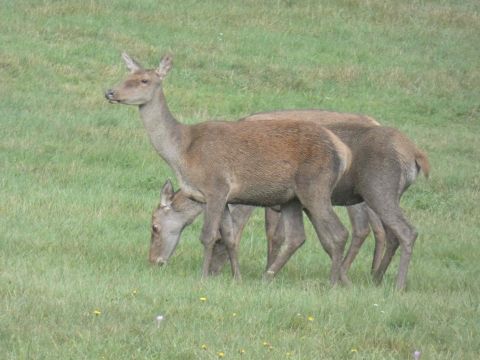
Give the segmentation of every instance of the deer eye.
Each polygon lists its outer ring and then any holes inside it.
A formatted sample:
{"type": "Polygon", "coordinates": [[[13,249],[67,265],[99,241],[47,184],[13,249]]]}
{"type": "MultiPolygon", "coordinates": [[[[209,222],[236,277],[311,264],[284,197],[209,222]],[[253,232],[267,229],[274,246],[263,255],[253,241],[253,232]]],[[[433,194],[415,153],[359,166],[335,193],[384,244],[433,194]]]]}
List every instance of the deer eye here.
{"type": "Polygon", "coordinates": [[[143,79],[142,78],[141,83],[146,84],[150,83],[149,82],[149,80],[147,79],[143,79]]]}

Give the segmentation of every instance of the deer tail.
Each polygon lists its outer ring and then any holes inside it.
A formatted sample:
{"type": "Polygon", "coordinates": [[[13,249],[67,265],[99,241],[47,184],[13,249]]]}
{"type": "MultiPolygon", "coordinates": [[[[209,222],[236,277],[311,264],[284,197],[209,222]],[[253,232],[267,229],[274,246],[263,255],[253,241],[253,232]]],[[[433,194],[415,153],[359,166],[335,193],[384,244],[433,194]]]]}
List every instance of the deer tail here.
{"type": "Polygon", "coordinates": [[[426,153],[421,150],[417,149],[416,148],[415,155],[415,161],[417,165],[421,170],[426,178],[430,177],[429,176],[430,170],[430,164],[427,156],[426,153]]]}

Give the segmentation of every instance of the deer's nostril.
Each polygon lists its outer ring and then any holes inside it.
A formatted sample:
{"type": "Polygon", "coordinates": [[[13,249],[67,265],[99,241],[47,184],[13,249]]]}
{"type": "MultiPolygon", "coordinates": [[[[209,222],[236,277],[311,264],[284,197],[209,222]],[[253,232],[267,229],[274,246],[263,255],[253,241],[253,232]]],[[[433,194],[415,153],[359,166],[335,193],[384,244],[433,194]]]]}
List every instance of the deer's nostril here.
{"type": "Polygon", "coordinates": [[[111,99],[114,95],[114,91],[110,89],[111,90],[109,90],[105,93],[105,97],[108,99],[111,99]]]}

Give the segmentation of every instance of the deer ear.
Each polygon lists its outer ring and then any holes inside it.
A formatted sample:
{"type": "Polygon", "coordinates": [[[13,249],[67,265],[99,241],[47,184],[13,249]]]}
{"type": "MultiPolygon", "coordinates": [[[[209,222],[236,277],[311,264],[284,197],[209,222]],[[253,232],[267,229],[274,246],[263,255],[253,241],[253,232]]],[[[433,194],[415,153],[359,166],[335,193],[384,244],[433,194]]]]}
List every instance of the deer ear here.
{"type": "Polygon", "coordinates": [[[170,180],[168,179],[164,184],[161,190],[160,199],[160,206],[166,208],[170,208],[171,205],[173,200],[174,193],[173,186],[170,180]]]}
{"type": "Polygon", "coordinates": [[[173,56],[168,54],[163,57],[160,63],[158,68],[155,71],[159,77],[163,80],[172,67],[173,56]]]}
{"type": "Polygon", "coordinates": [[[122,53],[122,58],[126,65],[128,70],[132,73],[142,69],[142,67],[137,61],[132,58],[125,52],[122,53]]]}

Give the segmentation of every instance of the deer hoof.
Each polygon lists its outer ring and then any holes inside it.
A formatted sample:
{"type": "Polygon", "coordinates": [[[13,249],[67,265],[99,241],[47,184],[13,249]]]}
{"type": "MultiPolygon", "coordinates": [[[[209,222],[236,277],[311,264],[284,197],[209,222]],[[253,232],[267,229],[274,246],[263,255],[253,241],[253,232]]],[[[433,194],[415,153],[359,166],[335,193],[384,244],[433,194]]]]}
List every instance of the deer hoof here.
{"type": "Polygon", "coordinates": [[[263,275],[263,280],[267,282],[269,282],[273,281],[275,275],[274,271],[271,270],[267,270],[263,275]]]}

